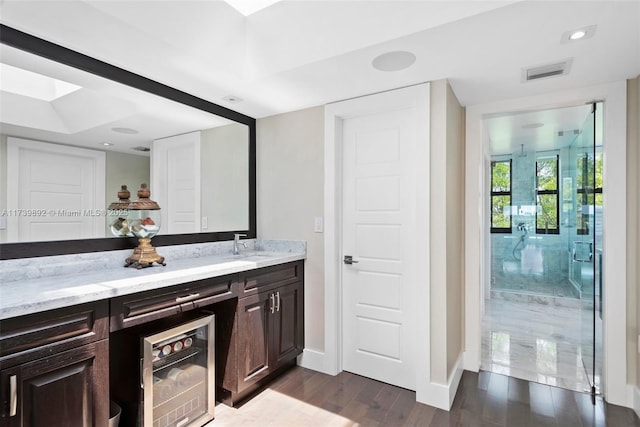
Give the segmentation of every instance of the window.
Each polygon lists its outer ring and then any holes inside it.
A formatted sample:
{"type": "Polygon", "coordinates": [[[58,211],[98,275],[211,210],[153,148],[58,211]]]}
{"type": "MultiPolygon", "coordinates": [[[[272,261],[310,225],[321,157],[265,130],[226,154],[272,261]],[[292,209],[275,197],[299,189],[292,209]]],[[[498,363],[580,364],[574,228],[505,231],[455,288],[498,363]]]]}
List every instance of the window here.
{"type": "Polygon", "coordinates": [[[491,233],[511,233],[512,222],[511,211],[511,160],[505,160],[501,161],[491,161],[491,233]]]}
{"type": "Polygon", "coordinates": [[[595,203],[595,207],[602,206],[603,165],[601,152],[595,153],[595,162],[593,152],[581,154],[577,158],[577,170],[576,174],[577,192],[577,210],[576,227],[578,235],[587,235],[590,233],[589,226],[589,220],[590,214],[593,214],[591,207],[595,203]]]}
{"type": "Polygon", "coordinates": [[[536,233],[541,234],[559,234],[559,214],[558,171],[559,157],[557,156],[538,158],[536,162],[536,233]]]}

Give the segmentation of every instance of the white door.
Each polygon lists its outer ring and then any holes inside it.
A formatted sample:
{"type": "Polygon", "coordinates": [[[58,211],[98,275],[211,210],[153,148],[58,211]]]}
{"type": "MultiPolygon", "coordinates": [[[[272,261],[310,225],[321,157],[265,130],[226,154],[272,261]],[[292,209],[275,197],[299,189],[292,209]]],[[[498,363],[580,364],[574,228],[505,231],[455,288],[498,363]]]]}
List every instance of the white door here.
{"type": "Polygon", "coordinates": [[[105,152],[9,137],[7,141],[7,181],[13,183],[7,190],[7,237],[9,242],[28,241],[63,240],[105,237],[106,230],[105,170],[105,152]]]}
{"type": "Polygon", "coordinates": [[[161,229],[163,234],[192,233],[200,231],[201,192],[200,173],[200,156],[201,132],[197,131],[186,134],[155,140],[152,145],[151,168],[151,199],[157,201],[161,209],[161,229]]]}
{"type": "Polygon", "coordinates": [[[352,256],[356,264],[342,264],[343,316],[343,369],[358,374],[409,389],[416,390],[416,345],[417,339],[416,292],[417,288],[416,263],[428,261],[416,259],[416,204],[417,198],[416,167],[425,167],[427,159],[418,159],[416,148],[419,132],[415,109],[410,108],[400,110],[374,113],[342,120],[343,163],[343,189],[342,238],[343,256],[352,256]]]}

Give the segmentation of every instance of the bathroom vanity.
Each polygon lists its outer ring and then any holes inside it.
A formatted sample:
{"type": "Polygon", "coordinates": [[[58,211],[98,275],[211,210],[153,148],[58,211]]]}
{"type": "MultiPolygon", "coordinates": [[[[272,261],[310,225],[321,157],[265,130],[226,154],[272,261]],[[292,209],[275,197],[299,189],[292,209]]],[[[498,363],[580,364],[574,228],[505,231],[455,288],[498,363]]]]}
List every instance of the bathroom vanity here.
{"type": "MultiPolygon", "coordinates": [[[[91,254],[84,254],[76,263],[41,265],[39,277],[9,281],[0,286],[0,397],[2,404],[0,425],[107,426],[109,418],[109,402],[112,398],[123,407],[121,425],[135,425],[143,412],[141,381],[141,338],[209,315],[215,316],[214,362],[215,399],[233,405],[249,396],[284,370],[295,364],[304,344],[303,309],[305,248],[301,241],[290,245],[277,244],[274,251],[260,250],[261,242],[252,241],[253,248],[234,257],[223,242],[179,247],[193,247],[200,256],[177,259],[173,257],[167,266],[136,270],[120,268],[88,270],[91,254]],[[47,275],[54,271],[65,274],[47,275]]],[[[10,276],[39,274],[26,268],[26,261],[3,261],[0,273],[10,276]]]]}

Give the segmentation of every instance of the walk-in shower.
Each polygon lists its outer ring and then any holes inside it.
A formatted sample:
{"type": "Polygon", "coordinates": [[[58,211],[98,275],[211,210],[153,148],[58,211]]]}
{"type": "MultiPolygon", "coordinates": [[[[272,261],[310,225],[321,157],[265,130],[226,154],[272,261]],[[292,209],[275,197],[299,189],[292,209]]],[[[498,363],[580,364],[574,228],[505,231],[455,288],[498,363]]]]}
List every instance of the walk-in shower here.
{"type": "Polygon", "coordinates": [[[557,116],[556,123],[523,123],[518,130],[513,122],[525,122],[531,118],[511,116],[490,119],[496,144],[491,160],[491,231],[490,236],[491,256],[490,271],[491,297],[498,298],[511,291],[510,299],[516,299],[518,295],[536,295],[543,298],[572,298],[577,306],[583,289],[581,281],[584,266],[575,264],[584,259],[583,254],[590,247],[583,237],[591,235],[589,228],[589,215],[595,215],[595,221],[601,220],[601,185],[602,159],[600,147],[593,149],[593,138],[581,129],[584,121],[591,111],[591,104],[552,112],[539,112],[528,114],[533,117],[557,116]],[[597,175],[595,186],[595,209],[590,208],[593,197],[586,194],[590,188],[585,179],[594,171],[597,175]],[[510,141],[501,148],[497,146],[507,121],[510,141]],[[550,129],[543,128],[559,124],[561,119],[574,126],[550,129]],[[595,165],[595,170],[587,168],[590,162],[595,165]]]}
{"type": "Polygon", "coordinates": [[[488,206],[490,224],[486,235],[488,248],[485,315],[483,335],[483,368],[524,378],[579,390],[595,390],[599,377],[597,363],[602,286],[598,267],[601,257],[603,193],[602,114],[595,103],[571,107],[522,113],[511,113],[485,118],[484,123],[491,152],[487,173],[490,190],[488,206]],[[522,373],[528,369],[531,375],[522,373]]]}

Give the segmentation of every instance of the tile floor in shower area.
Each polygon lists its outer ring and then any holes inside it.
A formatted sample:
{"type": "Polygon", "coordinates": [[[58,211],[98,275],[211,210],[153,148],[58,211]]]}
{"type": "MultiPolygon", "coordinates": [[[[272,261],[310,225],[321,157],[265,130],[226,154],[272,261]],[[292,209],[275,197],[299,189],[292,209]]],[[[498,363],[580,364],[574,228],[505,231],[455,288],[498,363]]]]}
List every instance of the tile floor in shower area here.
{"type": "MultiPolygon", "coordinates": [[[[583,346],[583,320],[580,300],[572,298],[551,298],[542,295],[513,293],[506,291],[498,291],[494,298],[485,301],[485,312],[483,320],[481,369],[522,379],[582,392],[591,389],[585,372],[583,359],[588,360],[592,353],[591,346],[583,346]]],[[[600,376],[596,373],[596,387],[600,382],[600,376]]]]}

